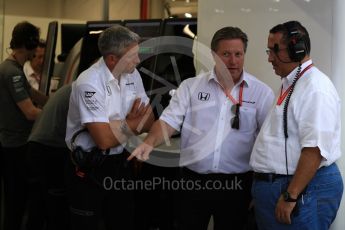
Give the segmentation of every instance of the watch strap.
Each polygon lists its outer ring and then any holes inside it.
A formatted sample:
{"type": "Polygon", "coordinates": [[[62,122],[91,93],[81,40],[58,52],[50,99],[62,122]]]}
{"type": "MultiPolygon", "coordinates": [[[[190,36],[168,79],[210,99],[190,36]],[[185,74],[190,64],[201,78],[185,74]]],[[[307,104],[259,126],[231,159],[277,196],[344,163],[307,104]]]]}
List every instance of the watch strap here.
{"type": "Polygon", "coordinates": [[[289,202],[297,202],[298,200],[298,198],[292,198],[289,192],[288,191],[284,191],[286,192],[283,192],[283,195],[282,193],[284,201],[289,202]]]}

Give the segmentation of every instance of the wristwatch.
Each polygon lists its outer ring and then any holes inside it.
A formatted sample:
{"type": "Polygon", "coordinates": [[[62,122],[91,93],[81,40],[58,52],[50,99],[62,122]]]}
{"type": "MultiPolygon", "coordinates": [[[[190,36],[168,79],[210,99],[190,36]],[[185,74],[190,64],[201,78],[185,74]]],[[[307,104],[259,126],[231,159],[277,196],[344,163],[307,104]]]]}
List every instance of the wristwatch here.
{"type": "Polygon", "coordinates": [[[283,198],[285,202],[297,202],[298,201],[297,197],[296,199],[291,197],[289,192],[287,191],[286,191],[282,193],[283,198]]]}

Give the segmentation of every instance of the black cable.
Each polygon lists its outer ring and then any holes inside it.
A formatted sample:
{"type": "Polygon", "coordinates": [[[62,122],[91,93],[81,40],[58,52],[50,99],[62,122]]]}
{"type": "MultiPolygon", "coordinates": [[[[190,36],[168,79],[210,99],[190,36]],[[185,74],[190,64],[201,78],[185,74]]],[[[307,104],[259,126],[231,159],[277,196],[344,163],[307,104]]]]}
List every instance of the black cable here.
{"type": "Polygon", "coordinates": [[[285,155],[286,167],[286,171],[287,177],[289,174],[288,170],[288,166],[287,147],[288,129],[288,124],[287,117],[288,107],[291,96],[293,92],[298,79],[301,72],[301,64],[300,62],[295,76],[295,77],[293,81],[289,92],[286,99],[283,110],[283,125],[285,141],[285,155]]]}

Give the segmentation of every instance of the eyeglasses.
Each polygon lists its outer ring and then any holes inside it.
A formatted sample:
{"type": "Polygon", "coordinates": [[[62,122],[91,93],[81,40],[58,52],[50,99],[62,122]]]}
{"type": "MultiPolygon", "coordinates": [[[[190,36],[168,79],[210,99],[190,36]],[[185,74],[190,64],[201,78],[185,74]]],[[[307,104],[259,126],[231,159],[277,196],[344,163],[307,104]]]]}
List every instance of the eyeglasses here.
{"type": "Polygon", "coordinates": [[[277,48],[269,48],[265,50],[266,54],[269,55],[273,52],[274,54],[278,54],[279,52],[283,50],[287,50],[287,48],[275,49],[277,48]]]}
{"type": "Polygon", "coordinates": [[[232,104],[231,111],[236,115],[231,119],[230,123],[231,121],[231,128],[235,129],[239,129],[240,127],[239,112],[240,114],[239,108],[240,110],[240,104],[238,103],[233,105],[232,104]]]}

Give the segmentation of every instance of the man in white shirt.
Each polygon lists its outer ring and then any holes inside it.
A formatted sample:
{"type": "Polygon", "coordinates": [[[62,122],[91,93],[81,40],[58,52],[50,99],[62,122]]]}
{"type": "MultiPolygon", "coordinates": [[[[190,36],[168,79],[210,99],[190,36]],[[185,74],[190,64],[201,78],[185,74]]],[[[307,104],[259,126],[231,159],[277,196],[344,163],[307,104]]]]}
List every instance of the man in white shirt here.
{"type": "Polygon", "coordinates": [[[181,203],[179,211],[180,217],[179,224],[181,229],[207,229],[209,218],[213,215],[215,230],[224,229],[243,229],[246,221],[249,205],[251,198],[250,193],[252,177],[251,168],[249,164],[250,155],[255,138],[273,102],[274,96],[272,90],[265,84],[243,70],[244,60],[248,40],[246,34],[237,27],[224,27],[214,34],[211,44],[212,54],[216,63],[215,68],[211,71],[183,81],[172,98],[169,105],[164,111],[157,122],[155,122],[144,142],[133,151],[129,159],[136,157],[141,160],[146,160],[153,148],[163,142],[165,134],[170,137],[176,131],[181,131],[181,154],[180,163],[182,167],[182,178],[186,181],[194,181],[194,188],[189,191],[182,191],[181,203]],[[221,188],[215,188],[215,183],[221,183],[221,188]],[[239,186],[230,186],[239,181],[239,186]]]}
{"type": "Polygon", "coordinates": [[[112,180],[120,181],[124,179],[130,179],[130,169],[125,162],[124,145],[130,135],[137,134],[148,130],[153,122],[154,117],[139,73],[135,67],[140,61],[138,56],[139,46],[138,48],[139,36],[126,28],[121,26],[114,26],[102,31],[98,41],[98,47],[102,57],[88,69],[81,73],[77,80],[73,83],[67,120],[66,141],[69,148],[85,156],[97,152],[97,156],[102,157],[101,161],[87,161],[88,166],[81,165],[79,161],[75,161],[76,167],[70,170],[71,197],[71,229],[98,229],[99,219],[103,218],[106,229],[133,229],[133,203],[134,199],[131,191],[117,190],[105,185],[112,180]],[[106,158],[103,154],[109,154],[106,158]]]}
{"type": "Polygon", "coordinates": [[[43,66],[44,56],[46,46],[46,42],[45,41],[41,39],[39,42],[34,55],[29,59],[31,60],[26,61],[23,67],[23,70],[28,81],[31,86],[32,87],[37,90],[39,89],[40,80],[43,66]]]}
{"type": "Polygon", "coordinates": [[[279,24],[271,29],[268,38],[268,61],[272,63],[275,73],[282,78],[282,86],[280,95],[265,121],[256,140],[251,157],[250,163],[254,171],[253,196],[258,225],[260,229],[328,229],[335,218],[341,199],[343,191],[343,184],[341,176],[335,161],[341,157],[340,142],[340,132],[341,128],[340,115],[340,100],[334,86],[327,76],[315,67],[310,57],[310,39],[307,31],[298,21],[290,21],[283,24],[279,24]]]}

